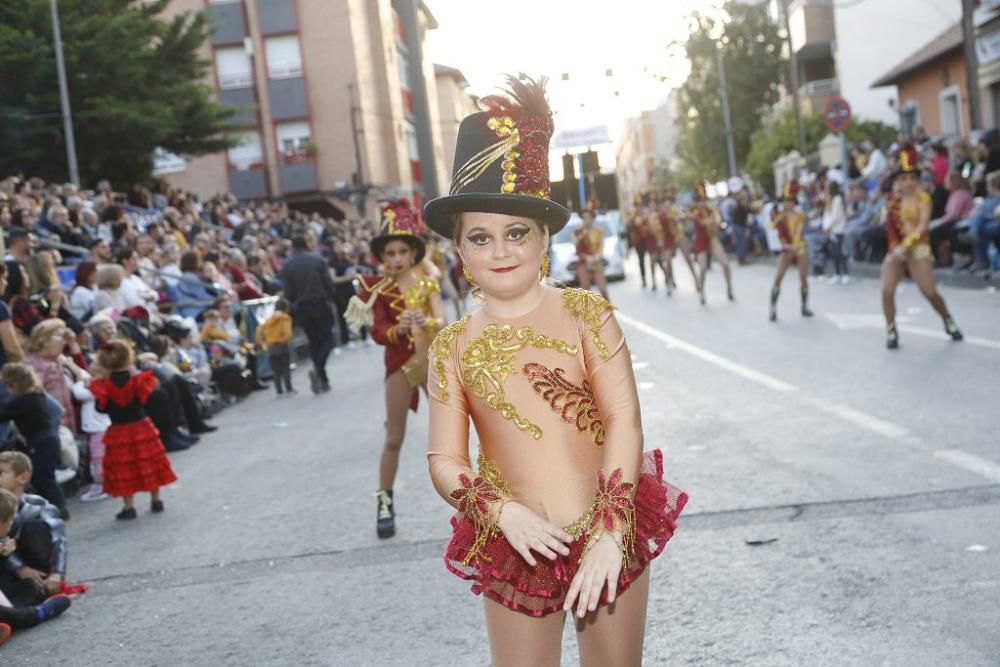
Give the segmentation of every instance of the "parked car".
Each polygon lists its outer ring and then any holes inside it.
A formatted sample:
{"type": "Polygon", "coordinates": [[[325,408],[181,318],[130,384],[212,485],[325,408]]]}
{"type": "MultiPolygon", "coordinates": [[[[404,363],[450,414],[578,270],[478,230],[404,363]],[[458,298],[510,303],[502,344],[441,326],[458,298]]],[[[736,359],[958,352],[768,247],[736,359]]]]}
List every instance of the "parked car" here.
{"type": "MultiPolygon", "coordinates": [[[[576,275],[577,259],[574,235],[582,223],[578,214],[573,213],[567,225],[551,239],[551,267],[550,274],[555,280],[569,285],[576,284],[576,275]]],[[[624,279],[624,268],[625,250],[617,217],[614,212],[597,216],[594,223],[604,233],[603,263],[608,281],[624,279]]]]}

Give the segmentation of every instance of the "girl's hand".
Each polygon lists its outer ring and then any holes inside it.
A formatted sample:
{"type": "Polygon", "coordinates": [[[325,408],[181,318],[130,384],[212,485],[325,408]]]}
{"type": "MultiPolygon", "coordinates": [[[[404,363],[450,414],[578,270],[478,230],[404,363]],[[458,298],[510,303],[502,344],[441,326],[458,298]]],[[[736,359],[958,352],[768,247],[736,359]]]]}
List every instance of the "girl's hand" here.
{"type": "Polygon", "coordinates": [[[611,534],[604,532],[581,560],[580,566],[571,584],[564,603],[564,611],[570,612],[575,601],[577,601],[577,617],[582,619],[587,613],[596,610],[601,594],[606,582],[608,589],[608,604],[614,602],[617,590],[618,579],[622,569],[622,555],[619,547],[611,534]]]}
{"type": "Polygon", "coordinates": [[[412,312],[408,310],[404,310],[399,317],[398,325],[400,332],[406,332],[410,330],[412,325],[412,312]]]}
{"type": "Polygon", "coordinates": [[[422,310],[412,311],[411,322],[411,330],[415,333],[421,331],[428,321],[426,314],[422,310]]]}
{"type": "Polygon", "coordinates": [[[497,524],[506,539],[530,566],[538,564],[531,552],[534,551],[551,560],[556,560],[557,554],[565,556],[569,554],[569,548],[565,545],[572,542],[572,537],[561,528],[547,521],[525,506],[514,501],[508,501],[503,505],[497,524]]]}
{"type": "Polygon", "coordinates": [[[4,538],[0,538],[0,557],[7,557],[16,551],[16,541],[12,538],[6,537],[4,538]]]}

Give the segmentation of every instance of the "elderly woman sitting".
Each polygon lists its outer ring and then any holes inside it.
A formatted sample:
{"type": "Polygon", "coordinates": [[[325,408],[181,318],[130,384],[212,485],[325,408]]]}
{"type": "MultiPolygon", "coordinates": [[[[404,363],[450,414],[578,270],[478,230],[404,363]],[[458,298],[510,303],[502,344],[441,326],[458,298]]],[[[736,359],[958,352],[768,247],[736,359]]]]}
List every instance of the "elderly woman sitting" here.
{"type": "Polygon", "coordinates": [[[33,328],[28,347],[27,362],[34,368],[42,384],[44,390],[63,407],[62,423],[76,435],[78,431],[73,403],[72,390],[73,382],[87,379],[87,375],[84,369],[86,362],[75,335],[60,319],[44,320],[33,328]],[[72,359],[63,353],[68,349],[72,359]]]}
{"type": "Polygon", "coordinates": [[[102,264],[97,267],[95,283],[96,291],[94,296],[93,307],[94,313],[99,312],[110,308],[119,312],[126,310],[130,305],[121,289],[124,278],[124,269],[118,264],[102,264]]]}

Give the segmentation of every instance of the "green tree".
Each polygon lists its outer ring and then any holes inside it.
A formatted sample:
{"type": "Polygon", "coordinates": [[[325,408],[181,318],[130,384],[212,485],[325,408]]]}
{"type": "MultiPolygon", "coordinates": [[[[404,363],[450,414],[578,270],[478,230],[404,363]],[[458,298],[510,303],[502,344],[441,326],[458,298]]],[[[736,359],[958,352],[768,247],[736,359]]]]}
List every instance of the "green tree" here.
{"type": "MultiPolygon", "coordinates": [[[[197,155],[220,151],[235,144],[228,124],[235,111],[213,101],[211,89],[203,83],[209,63],[197,54],[209,35],[205,13],[183,13],[168,19],[161,16],[169,0],[142,3],[131,0],[59,0],[59,14],[81,179],[87,185],[106,177],[119,187],[151,177],[153,148],[160,147],[181,155],[197,155]]],[[[54,181],[66,180],[68,173],[65,154],[49,4],[48,0],[4,0],[0,5],[0,151],[0,174],[20,171],[54,181]]]]}
{"type": "Polygon", "coordinates": [[[682,114],[678,121],[680,132],[677,152],[682,164],[681,173],[692,179],[697,178],[720,179],[728,173],[728,162],[715,47],[720,50],[725,71],[737,165],[743,164],[750,151],[751,137],[760,126],[762,117],[778,99],[783,65],[778,27],[770,18],[765,4],[748,5],[730,1],[724,6],[722,20],[697,12],[691,16],[691,35],[682,45],[691,66],[690,74],[680,89],[679,107],[682,114]],[[709,36],[721,30],[721,37],[715,41],[709,36]]]}
{"type": "MultiPolygon", "coordinates": [[[[756,131],[752,138],[752,146],[745,165],[746,172],[769,191],[774,192],[773,162],[781,156],[797,148],[797,136],[793,109],[788,109],[756,131]]],[[[865,140],[869,140],[884,147],[896,137],[896,129],[879,121],[853,119],[847,133],[848,143],[856,145],[865,140]]],[[[802,116],[806,150],[809,156],[818,150],[819,143],[829,132],[825,126],[823,116],[819,114],[802,116]]]]}

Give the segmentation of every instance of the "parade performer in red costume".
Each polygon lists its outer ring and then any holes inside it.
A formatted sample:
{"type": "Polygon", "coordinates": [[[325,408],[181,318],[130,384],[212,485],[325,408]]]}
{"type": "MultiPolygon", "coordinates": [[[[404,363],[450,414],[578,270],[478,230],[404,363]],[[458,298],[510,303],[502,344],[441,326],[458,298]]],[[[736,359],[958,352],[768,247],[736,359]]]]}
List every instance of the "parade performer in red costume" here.
{"type": "Polygon", "coordinates": [[[628,218],[627,228],[631,247],[635,249],[639,264],[641,283],[643,288],[647,287],[646,270],[646,241],[645,218],[643,211],[643,196],[637,193],[634,198],[634,206],[628,218]]]}
{"type": "Polygon", "coordinates": [[[543,266],[549,238],[566,224],[570,212],[549,199],[548,147],[553,125],[542,82],[508,78],[512,96],[483,98],[486,111],[469,116],[460,123],[450,195],[428,202],[424,214],[431,229],[453,240],[481,294],[482,307],[442,330],[432,344],[429,467],[436,490],[458,511],[445,557],[447,567],[485,597],[485,614],[494,665],[559,665],[565,612],[574,611],[582,665],[634,665],[641,661],[649,583],[649,565],[673,534],[687,496],[663,480],[663,457],[659,450],[644,452],[640,409],[629,349],[609,303],[594,293],[578,289],[559,289],[545,283],[543,266]],[[478,471],[469,463],[470,417],[479,439],[478,471]]]}
{"type": "Polygon", "coordinates": [[[608,290],[603,261],[604,233],[594,225],[596,209],[588,208],[581,212],[581,227],[576,230],[574,238],[577,255],[577,264],[576,271],[578,283],[582,289],[589,290],[592,284],[596,284],[602,296],[608,300],[608,290]]]}
{"type": "Polygon", "coordinates": [[[385,347],[385,397],[387,429],[379,467],[379,489],[377,493],[377,535],[383,539],[395,535],[395,513],[393,489],[406,428],[408,409],[416,410],[421,388],[426,389],[428,347],[445,320],[436,271],[424,263],[426,248],[423,238],[424,226],[417,212],[407,200],[385,203],[381,212],[381,232],[369,245],[382,264],[384,276],[362,276],[357,279],[359,293],[351,300],[344,318],[355,328],[369,326],[373,340],[385,347]]]}
{"type": "Polygon", "coordinates": [[[808,306],[809,289],[808,284],[808,251],[804,236],[806,216],[796,208],[799,186],[797,180],[791,179],[785,185],[783,197],[783,209],[775,217],[773,221],[781,243],[782,249],[779,259],[775,281],[771,291],[769,317],[771,321],[777,321],[777,305],[780,294],[780,287],[787,269],[793,264],[797,265],[800,277],[801,313],[802,317],[812,317],[813,313],[808,306]]]}
{"type": "Polygon", "coordinates": [[[151,496],[151,511],[158,514],[165,509],[160,496],[160,488],[176,480],[159,433],[144,411],[145,404],[157,386],[157,381],[151,371],[133,373],[134,355],[131,347],[122,340],[113,340],[101,345],[96,354],[97,368],[108,376],[92,380],[88,388],[95,398],[97,410],[108,415],[112,423],[103,436],[106,449],[103,461],[104,493],[123,499],[124,507],[115,517],[120,520],[131,520],[137,518],[133,496],[139,492],[149,492],[151,496]]]}
{"type": "Polygon", "coordinates": [[[892,350],[899,347],[899,337],[896,325],[895,290],[907,272],[937,313],[941,316],[946,333],[955,341],[961,341],[964,337],[950,314],[944,301],[936,287],[929,233],[932,204],[930,195],[919,189],[919,174],[918,155],[914,146],[906,145],[899,151],[899,165],[895,175],[894,191],[886,205],[886,229],[889,250],[882,266],[882,298],[887,327],[887,347],[892,350]]]}
{"type": "Polygon", "coordinates": [[[695,196],[696,200],[690,211],[690,215],[695,225],[695,237],[693,251],[696,256],[699,267],[698,286],[701,304],[705,305],[705,286],[709,255],[722,265],[727,288],[727,296],[730,301],[735,301],[733,291],[731,269],[729,261],[719,236],[722,222],[718,212],[715,207],[708,202],[707,189],[705,182],[699,182],[696,186],[695,196]]]}
{"type": "Polygon", "coordinates": [[[667,190],[661,202],[658,219],[662,232],[662,246],[660,254],[660,261],[665,277],[667,288],[667,296],[671,296],[676,284],[673,274],[672,263],[675,254],[679,250],[690,271],[696,287],[698,283],[698,278],[694,268],[688,243],[678,213],[675,207],[676,195],[672,185],[667,190]]]}

